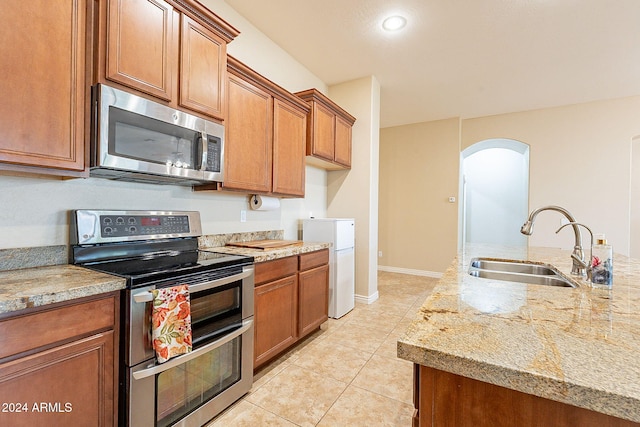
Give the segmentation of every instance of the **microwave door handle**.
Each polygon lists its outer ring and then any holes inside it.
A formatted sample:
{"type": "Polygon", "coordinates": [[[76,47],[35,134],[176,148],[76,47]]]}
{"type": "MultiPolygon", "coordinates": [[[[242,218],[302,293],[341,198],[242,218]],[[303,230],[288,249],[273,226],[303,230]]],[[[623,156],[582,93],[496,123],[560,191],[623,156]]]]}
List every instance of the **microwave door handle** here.
{"type": "MultiPolygon", "coordinates": [[[[189,293],[195,293],[200,292],[240,280],[247,278],[253,274],[253,267],[245,267],[242,273],[241,273],[211,281],[201,283],[189,286],[189,293]]],[[[145,303],[153,301],[153,296],[150,291],[146,291],[134,295],[133,298],[136,303],[145,303]]]]}
{"type": "Polygon", "coordinates": [[[173,358],[161,364],[142,370],[133,373],[133,378],[137,380],[152,376],[158,374],[175,367],[183,364],[198,357],[223,345],[240,336],[249,330],[253,324],[253,319],[245,319],[240,328],[226,335],[187,354],[173,358]]]}
{"type": "Polygon", "coordinates": [[[200,166],[197,170],[206,170],[207,165],[208,151],[208,145],[207,141],[208,141],[206,133],[202,132],[199,137],[200,141],[201,153],[200,166]]]}

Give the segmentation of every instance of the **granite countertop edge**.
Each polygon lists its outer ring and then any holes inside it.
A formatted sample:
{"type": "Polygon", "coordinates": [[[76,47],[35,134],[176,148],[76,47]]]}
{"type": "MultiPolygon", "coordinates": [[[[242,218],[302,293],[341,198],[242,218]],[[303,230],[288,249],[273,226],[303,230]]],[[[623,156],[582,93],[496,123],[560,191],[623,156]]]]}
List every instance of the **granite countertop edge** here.
{"type": "Polygon", "coordinates": [[[121,290],[125,288],[125,279],[115,276],[98,272],[72,265],[55,265],[4,271],[0,271],[0,314],[18,312],[27,309],[42,307],[55,303],[70,301],[77,299],[121,290]]]}
{"type": "Polygon", "coordinates": [[[305,242],[301,245],[293,245],[275,249],[259,249],[229,246],[202,247],[201,250],[213,252],[241,255],[252,256],[255,263],[259,263],[302,254],[329,248],[331,244],[324,242],[305,242]]]}
{"type": "Polygon", "coordinates": [[[496,259],[530,260],[536,263],[552,265],[568,277],[571,266],[569,252],[548,248],[529,248],[521,252],[510,250],[496,251],[474,248],[458,255],[417,313],[415,319],[397,343],[397,357],[425,366],[635,422],[640,422],[640,386],[634,385],[640,374],[640,368],[634,363],[637,344],[635,332],[639,317],[635,313],[640,294],[638,261],[615,254],[614,259],[614,285],[612,290],[592,288],[586,281],[571,279],[580,285],[575,289],[552,289],[535,285],[524,285],[525,295],[513,313],[485,313],[471,306],[466,292],[472,286],[471,295],[476,297],[483,292],[494,292],[508,289],[505,285],[466,275],[470,258],[485,253],[496,259]],[[587,314],[600,315],[593,305],[608,301],[610,331],[603,337],[595,317],[586,322],[574,319],[585,315],[585,309],[574,301],[593,304],[587,314]],[[592,345],[595,352],[603,349],[621,360],[608,360],[602,355],[601,366],[592,366],[584,353],[592,345]],[[506,350],[495,340],[514,335],[506,350]],[[626,370],[626,383],[617,376],[621,366],[626,370]],[[467,329],[473,327],[474,333],[485,336],[474,341],[467,329]],[[575,305],[574,312],[557,315],[556,311],[572,311],[572,301],[575,305]],[[575,368],[581,361],[591,368],[575,368]],[[495,342],[484,348],[482,339],[495,342]],[[551,364],[542,363],[541,353],[551,364]],[[548,312],[538,321],[535,315],[548,312]],[[636,342],[629,350],[629,341],[636,342]],[[522,313],[534,316],[530,320],[522,313]],[[493,328],[497,333],[483,328],[493,328]]]}
{"type": "MultiPolygon", "coordinates": [[[[68,264],[57,264],[4,270],[0,272],[0,315],[17,312],[28,309],[46,306],[50,304],[68,301],[124,289],[126,285],[126,279],[119,277],[68,264]]],[[[330,243],[318,242],[305,242],[300,245],[295,245],[274,249],[264,250],[226,246],[202,247],[199,249],[214,252],[252,256],[256,263],[312,252],[330,247],[330,243]]],[[[270,234],[248,234],[257,240],[264,238],[282,239],[282,233],[277,231],[270,234]]],[[[238,235],[219,235],[227,238],[238,235]]],[[[61,250],[56,247],[57,253],[61,250]]],[[[248,236],[243,233],[242,237],[248,236]]]]}

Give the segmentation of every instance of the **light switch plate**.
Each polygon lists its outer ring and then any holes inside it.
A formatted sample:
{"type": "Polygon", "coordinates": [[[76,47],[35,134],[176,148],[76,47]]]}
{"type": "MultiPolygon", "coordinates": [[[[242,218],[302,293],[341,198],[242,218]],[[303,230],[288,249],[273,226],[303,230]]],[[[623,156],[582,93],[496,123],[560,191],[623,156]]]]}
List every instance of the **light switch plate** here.
{"type": "Polygon", "coordinates": [[[246,222],[246,210],[241,210],[240,213],[240,222],[246,222]]]}

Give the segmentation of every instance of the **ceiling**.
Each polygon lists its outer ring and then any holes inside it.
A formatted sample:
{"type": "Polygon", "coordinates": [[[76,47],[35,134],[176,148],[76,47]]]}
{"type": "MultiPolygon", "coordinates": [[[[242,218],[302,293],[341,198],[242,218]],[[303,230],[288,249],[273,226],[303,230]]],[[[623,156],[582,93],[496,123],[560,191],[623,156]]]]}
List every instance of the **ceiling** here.
{"type": "Polygon", "coordinates": [[[629,96],[640,95],[640,0],[267,0],[224,0],[262,32],[328,85],[374,75],[381,85],[381,127],[458,117],[468,118],[629,96]],[[402,13],[409,21],[403,32],[383,33],[380,28],[382,19],[393,13],[402,13]]]}

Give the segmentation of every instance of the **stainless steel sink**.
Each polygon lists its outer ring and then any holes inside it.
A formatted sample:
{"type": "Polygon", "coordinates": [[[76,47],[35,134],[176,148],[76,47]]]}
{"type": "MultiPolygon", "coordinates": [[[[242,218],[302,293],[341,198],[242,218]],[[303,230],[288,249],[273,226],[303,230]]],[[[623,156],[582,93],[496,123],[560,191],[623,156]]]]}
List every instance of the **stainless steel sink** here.
{"type": "Polygon", "coordinates": [[[512,261],[492,260],[479,258],[475,258],[471,263],[471,267],[484,270],[518,273],[541,275],[556,275],[557,271],[549,267],[541,265],[517,261],[512,261]]]}
{"type": "Polygon", "coordinates": [[[549,266],[547,266],[519,261],[496,260],[481,258],[475,258],[471,260],[469,268],[469,275],[476,277],[497,280],[550,286],[569,287],[575,288],[576,286],[555,269],[549,266]]]}

